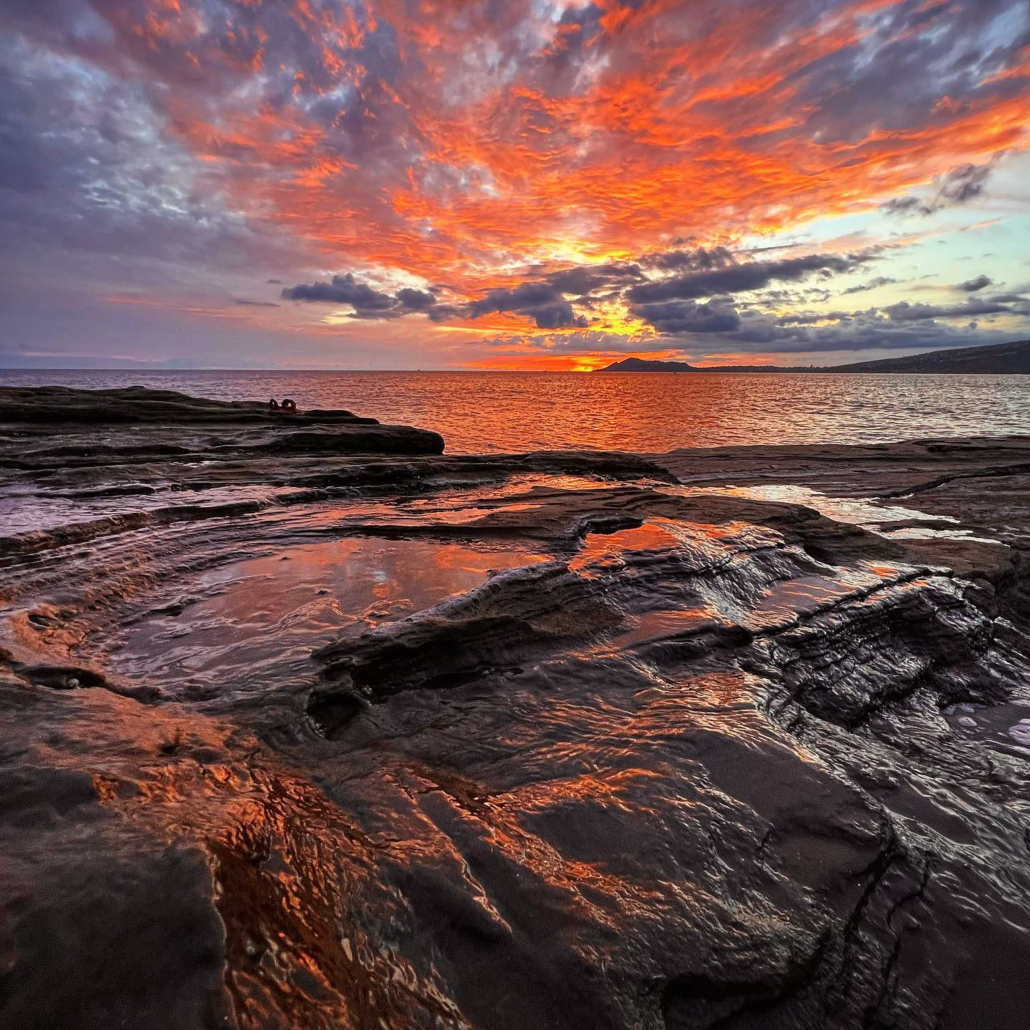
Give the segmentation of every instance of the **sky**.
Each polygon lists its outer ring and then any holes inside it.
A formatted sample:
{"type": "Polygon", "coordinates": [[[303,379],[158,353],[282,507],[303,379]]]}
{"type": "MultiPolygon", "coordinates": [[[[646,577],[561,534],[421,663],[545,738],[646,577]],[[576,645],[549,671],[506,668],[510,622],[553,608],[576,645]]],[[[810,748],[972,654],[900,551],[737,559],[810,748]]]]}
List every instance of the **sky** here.
{"type": "Polygon", "coordinates": [[[2,0],[0,18],[0,367],[498,369],[589,370],[631,355],[718,364],[828,364],[1030,338],[1030,4],[1025,0],[351,0],[2,0]]]}

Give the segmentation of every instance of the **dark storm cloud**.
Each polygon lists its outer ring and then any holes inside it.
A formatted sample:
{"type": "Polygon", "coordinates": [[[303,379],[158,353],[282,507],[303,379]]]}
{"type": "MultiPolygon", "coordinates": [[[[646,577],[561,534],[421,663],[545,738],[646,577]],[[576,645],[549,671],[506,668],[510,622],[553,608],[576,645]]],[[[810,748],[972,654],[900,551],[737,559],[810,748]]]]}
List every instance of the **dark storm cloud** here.
{"type": "MultiPolygon", "coordinates": [[[[775,280],[795,281],[812,272],[824,277],[850,272],[875,256],[865,253],[856,255],[817,255],[766,262],[730,263],[714,270],[667,277],[632,286],[625,291],[630,313],[655,329],[662,337],[708,348],[716,337],[724,352],[797,352],[926,349],[999,342],[1012,337],[992,329],[981,329],[978,318],[992,322],[997,316],[1030,317],[1030,299],[1018,293],[972,298],[960,304],[937,305],[905,301],[864,311],[793,310],[779,315],[767,313],[770,307],[779,308],[805,302],[807,294],[824,294],[811,299],[826,301],[826,291],[771,289],[747,304],[732,296],[758,289],[775,280]],[[966,323],[959,328],[949,321],[960,319],[966,323]],[[698,301],[704,295],[711,298],[706,304],[698,301]]],[[[841,292],[850,296],[898,282],[892,278],[879,276],[841,292]]],[[[991,284],[985,275],[961,285],[972,294],[991,284]]]]}
{"type": "Polygon", "coordinates": [[[733,264],[708,271],[699,271],[653,281],[630,288],[626,293],[626,298],[635,305],[675,299],[698,299],[721,293],[738,293],[761,289],[776,281],[798,281],[813,273],[828,275],[853,271],[869,260],[868,255],[832,255],[815,254],[776,261],[733,264]]]}
{"type": "Polygon", "coordinates": [[[847,320],[858,314],[841,311],[819,312],[804,311],[802,312],[792,312],[776,319],[776,326],[799,325],[811,325],[820,323],[847,320]]]}
{"type": "Polygon", "coordinates": [[[598,265],[580,266],[552,273],[546,276],[546,281],[559,293],[583,296],[599,289],[644,280],[639,263],[609,263],[598,265]]]}
{"type": "Polygon", "coordinates": [[[673,335],[689,333],[705,334],[730,332],[740,327],[741,319],[731,303],[725,301],[700,304],[691,300],[674,300],[633,306],[630,313],[651,325],[662,335],[673,335]]]}
{"type": "Polygon", "coordinates": [[[401,306],[411,312],[427,311],[436,304],[436,299],[431,293],[411,288],[403,288],[397,291],[396,299],[401,306]]]}
{"type": "MultiPolygon", "coordinates": [[[[663,334],[730,332],[741,324],[729,295],[761,289],[776,281],[795,282],[815,273],[824,278],[858,269],[873,257],[871,253],[840,255],[815,254],[761,262],[739,262],[727,248],[710,249],[680,250],[644,256],[637,261],[578,266],[549,273],[540,266],[535,269],[542,277],[508,288],[497,288],[465,305],[461,312],[472,320],[490,313],[512,312],[530,317],[540,329],[584,328],[590,323],[575,307],[596,310],[601,301],[622,299],[631,313],[663,334]],[[654,279],[643,275],[643,266],[659,273],[654,279]],[[709,303],[697,303],[708,297],[709,303]]],[[[824,290],[803,291],[822,301],[830,295],[824,290]]]]}
{"type": "Polygon", "coordinates": [[[572,307],[563,295],[564,291],[550,282],[540,281],[523,283],[512,289],[494,289],[468,306],[468,317],[477,318],[490,313],[512,312],[532,318],[538,328],[547,329],[585,327],[589,324],[585,316],[577,316],[572,307]]]}
{"type": "Polygon", "coordinates": [[[580,328],[586,328],[590,322],[585,315],[576,315],[571,305],[563,300],[554,304],[522,312],[533,318],[537,327],[541,329],[580,328]]]}
{"type": "Polygon", "coordinates": [[[552,284],[545,282],[525,282],[512,289],[495,289],[490,291],[481,299],[473,302],[470,306],[470,314],[474,317],[493,312],[514,311],[526,311],[553,303],[562,299],[561,292],[552,284]]]}
{"type": "Polygon", "coordinates": [[[394,295],[379,291],[356,279],[351,272],[344,275],[334,275],[330,281],[321,281],[282,288],[281,299],[302,302],[348,305],[353,308],[355,317],[368,319],[394,318],[413,313],[432,313],[437,299],[429,292],[403,287],[394,295]]]}
{"type": "Polygon", "coordinates": [[[371,311],[385,311],[398,305],[396,299],[390,295],[374,290],[366,284],[358,282],[350,272],[345,275],[335,275],[330,282],[317,282],[289,287],[284,287],[281,293],[283,299],[288,300],[351,305],[356,309],[371,311]]]}
{"type": "Polygon", "coordinates": [[[916,214],[928,216],[934,213],[935,209],[917,197],[910,195],[898,198],[893,198],[881,205],[880,209],[885,213],[891,215],[905,215],[916,214]]]}
{"type": "Polygon", "coordinates": [[[993,169],[993,163],[981,165],[967,164],[953,169],[938,181],[936,195],[928,201],[912,195],[892,199],[881,206],[881,210],[890,215],[918,215],[926,217],[948,207],[965,204],[983,195],[986,183],[993,169]]]}
{"type": "MultiPolygon", "coordinates": [[[[719,337],[721,348],[737,353],[774,351],[778,353],[859,352],[866,350],[927,350],[1004,342],[1018,337],[1018,333],[982,329],[974,319],[958,326],[930,318],[898,321],[874,309],[862,312],[801,315],[778,319],[752,312],[742,312],[741,328],[719,337]]],[[[712,337],[702,337],[706,347],[712,337]]]]}
{"type": "Polygon", "coordinates": [[[896,284],[898,280],[894,278],[881,276],[877,276],[865,283],[850,287],[842,291],[842,295],[851,295],[876,289],[888,285],[896,284]]]}
{"type": "MultiPolygon", "coordinates": [[[[521,283],[514,287],[492,289],[482,296],[462,304],[437,305],[428,312],[434,321],[443,321],[457,317],[476,319],[495,313],[514,313],[531,319],[537,328],[549,330],[587,328],[589,319],[576,311],[573,303],[590,309],[607,296],[618,296],[618,291],[630,284],[646,281],[639,264],[634,262],[612,262],[602,264],[577,266],[546,272],[546,266],[535,266],[534,271],[543,277],[521,283]]],[[[430,294],[422,294],[426,309],[435,302],[430,294]]],[[[421,310],[412,298],[406,301],[409,310],[421,310]]],[[[399,300],[405,300],[403,290],[397,294],[399,300]]]]}
{"type": "Polygon", "coordinates": [[[734,256],[726,247],[715,247],[710,249],[700,248],[693,250],[676,250],[653,254],[641,259],[642,264],[667,271],[683,271],[700,272],[723,268],[737,263],[734,256]]]}
{"type": "Polygon", "coordinates": [[[984,273],[978,276],[958,284],[958,289],[968,292],[976,292],[981,290],[988,286],[993,284],[993,280],[984,273]]]}
{"type": "Polygon", "coordinates": [[[825,303],[830,300],[832,294],[830,290],[816,287],[795,290],[779,289],[766,289],[753,301],[757,305],[768,308],[777,308],[785,306],[797,307],[804,304],[817,303],[825,303]]]}
{"type": "Polygon", "coordinates": [[[780,353],[858,352],[868,350],[928,350],[983,345],[1013,340],[1013,334],[982,330],[974,323],[958,328],[942,323],[910,322],[900,326],[874,314],[867,314],[824,326],[779,327],[773,324],[755,322],[747,325],[733,335],[732,349],[737,352],[752,350],[756,352],[773,351],[780,353]]]}
{"type": "Polygon", "coordinates": [[[980,301],[970,300],[960,305],[934,305],[904,301],[884,307],[882,311],[893,321],[898,322],[916,321],[940,318],[972,317],[1008,313],[1018,313],[1008,304],[992,300],[980,301]]]}
{"type": "Polygon", "coordinates": [[[991,173],[993,167],[989,164],[979,166],[972,164],[967,164],[952,170],[945,178],[940,190],[940,199],[949,201],[955,204],[964,204],[980,196],[984,192],[985,184],[991,173]]]}
{"type": "MultiPolygon", "coordinates": [[[[1030,317],[1030,299],[1019,295],[998,295],[981,300],[971,299],[962,304],[935,305],[905,301],[864,311],[792,312],[774,319],[764,315],[753,318],[742,327],[744,336],[758,332],[766,342],[773,343],[780,339],[800,339],[799,330],[808,326],[802,336],[806,339],[832,337],[838,342],[852,340],[857,344],[887,348],[911,346],[913,338],[937,341],[940,346],[949,346],[948,341],[956,338],[967,339],[968,332],[978,329],[977,319],[986,317],[989,321],[999,315],[1030,317]],[[958,329],[944,321],[959,319],[968,322],[964,328],[958,329]],[[892,334],[898,342],[890,343],[892,334]]],[[[853,349],[836,346],[828,349],[853,349]]]]}
{"type": "Polygon", "coordinates": [[[720,338],[726,348],[738,352],[771,350],[782,353],[803,352],[854,352],[870,349],[884,350],[931,349],[999,343],[1026,336],[1027,328],[1005,331],[982,327],[978,320],[984,318],[989,322],[999,315],[1025,319],[1030,317],[1030,299],[1020,295],[1000,295],[956,305],[933,305],[903,301],[880,309],[873,308],[865,311],[795,312],[776,317],[746,308],[740,309],[741,325],[720,338]]]}

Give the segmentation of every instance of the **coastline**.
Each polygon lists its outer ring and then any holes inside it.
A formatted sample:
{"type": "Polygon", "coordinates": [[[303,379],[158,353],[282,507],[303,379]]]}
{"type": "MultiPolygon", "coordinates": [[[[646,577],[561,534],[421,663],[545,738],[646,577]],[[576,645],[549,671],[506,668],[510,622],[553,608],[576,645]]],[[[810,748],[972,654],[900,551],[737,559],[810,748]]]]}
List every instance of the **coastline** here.
{"type": "Polygon", "coordinates": [[[748,373],[811,374],[971,374],[1030,374],[1030,341],[1024,340],[994,345],[932,351],[905,357],[863,361],[827,366],[695,366],[683,362],[628,358],[595,371],[605,372],[748,373]]]}

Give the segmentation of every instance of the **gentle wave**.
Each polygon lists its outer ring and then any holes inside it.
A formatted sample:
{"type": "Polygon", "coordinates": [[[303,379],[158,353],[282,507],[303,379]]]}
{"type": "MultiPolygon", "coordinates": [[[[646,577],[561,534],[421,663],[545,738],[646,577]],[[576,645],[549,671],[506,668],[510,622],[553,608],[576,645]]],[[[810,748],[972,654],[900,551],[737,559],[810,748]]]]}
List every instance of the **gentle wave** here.
{"type": "Polygon", "coordinates": [[[866,444],[917,438],[1030,433],[1030,376],[779,374],[593,374],[439,372],[0,370],[0,385],[20,386],[58,384],[94,389],[141,385],[225,400],[293,397],[301,407],[344,407],[386,422],[419,426],[442,433],[449,453],[475,453],[557,448],[588,448],[659,452],[676,448],[752,444],[866,444]]]}

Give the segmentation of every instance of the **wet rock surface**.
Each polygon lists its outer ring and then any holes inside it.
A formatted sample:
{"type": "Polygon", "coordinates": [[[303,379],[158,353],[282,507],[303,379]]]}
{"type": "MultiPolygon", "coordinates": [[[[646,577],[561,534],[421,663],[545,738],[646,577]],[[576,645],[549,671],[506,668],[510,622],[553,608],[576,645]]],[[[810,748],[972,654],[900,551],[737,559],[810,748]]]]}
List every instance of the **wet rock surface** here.
{"type": "Polygon", "coordinates": [[[137,423],[53,424],[32,415],[61,397],[0,398],[0,894],[0,1025],[23,1027],[499,1028],[1018,1027],[1025,1022],[1024,972],[1030,959],[1030,675],[1026,576],[1030,440],[950,441],[849,448],[737,448],[647,456],[559,453],[480,457],[352,452],[308,430],[286,448],[269,443],[295,431],[242,404],[240,418],[140,413],[148,398],[130,397],[137,423]]]}

